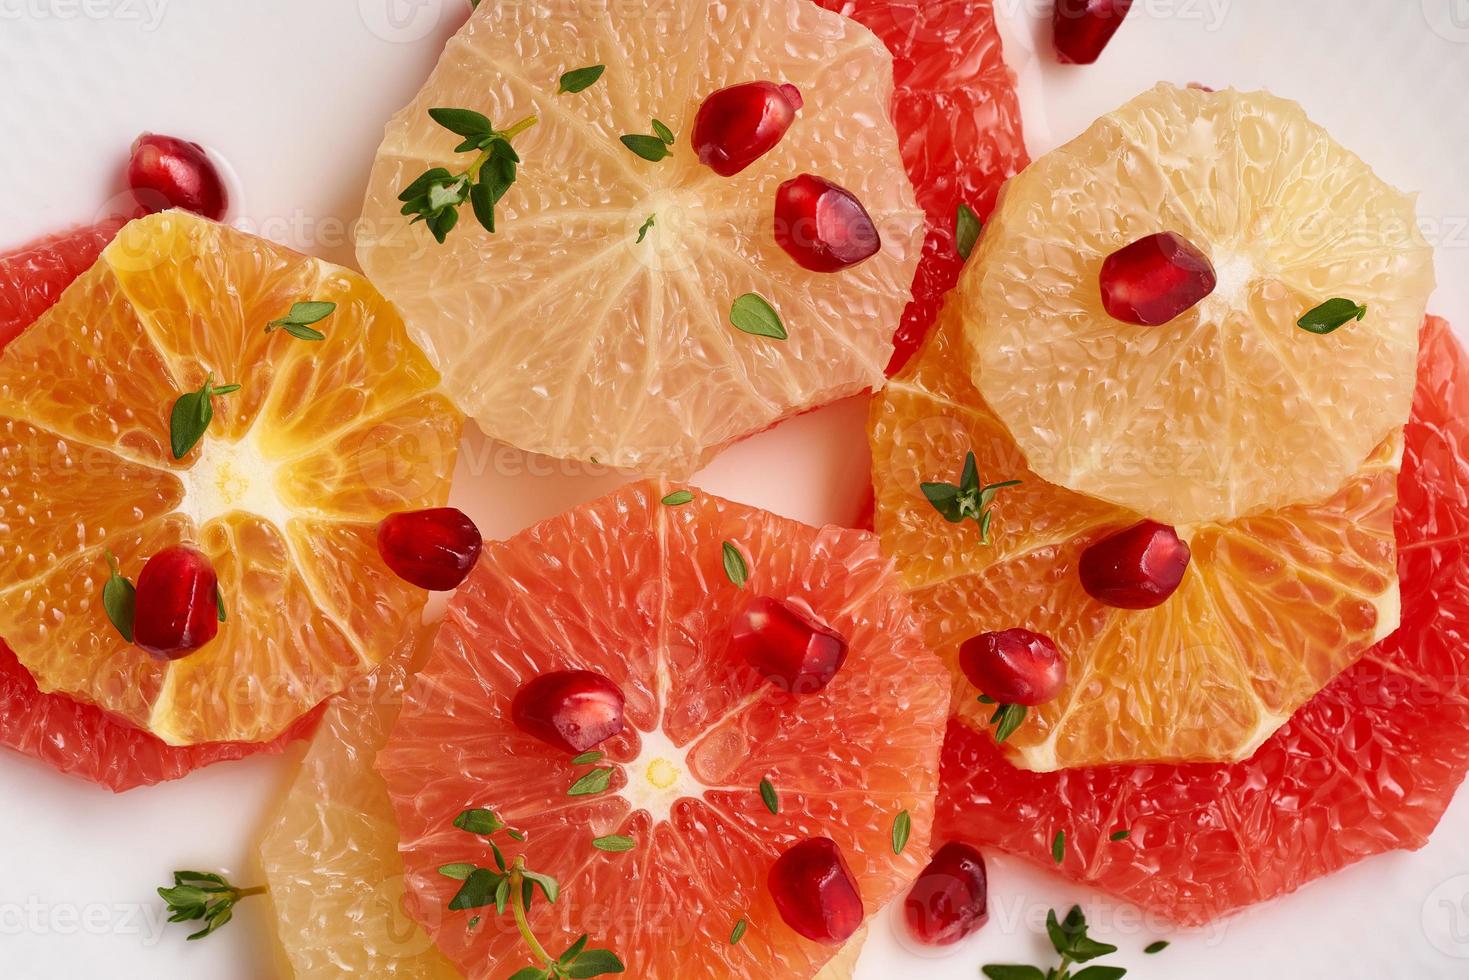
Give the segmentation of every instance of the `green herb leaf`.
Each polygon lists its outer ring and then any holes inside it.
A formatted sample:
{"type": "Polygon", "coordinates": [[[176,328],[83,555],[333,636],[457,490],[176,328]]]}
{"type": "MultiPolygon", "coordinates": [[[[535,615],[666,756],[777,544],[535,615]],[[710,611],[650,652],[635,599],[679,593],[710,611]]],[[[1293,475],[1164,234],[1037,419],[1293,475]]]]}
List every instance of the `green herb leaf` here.
{"type": "Polygon", "coordinates": [[[513,829],[506,830],[506,832],[509,837],[519,842],[523,842],[526,838],[525,834],[521,831],[513,829]]]}
{"type": "MultiPolygon", "coordinates": [[[[538,873],[523,869],[522,876],[527,884],[539,886],[549,902],[553,904],[558,900],[560,887],[557,879],[548,875],[538,873]]],[[[529,901],[526,902],[527,908],[529,907],[529,901]]]]}
{"type": "Polygon", "coordinates": [[[1053,839],[1051,851],[1053,861],[1057,864],[1063,863],[1065,855],[1066,835],[1064,829],[1057,832],[1053,839]]]}
{"type": "Polygon", "coordinates": [[[973,520],[980,526],[982,543],[989,545],[993,503],[1001,490],[1020,485],[1020,480],[1009,480],[981,486],[974,452],[968,452],[959,483],[920,483],[920,490],[939,514],[949,523],[958,524],[966,520],[973,520]]]}
{"type": "Polygon", "coordinates": [[[567,795],[572,796],[593,795],[605,791],[609,786],[613,770],[609,768],[598,768],[587,773],[572,784],[567,795]]]}
{"type": "Polygon", "coordinates": [[[1299,327],[1309,332],[1320,335],[1330,334],[1342,326],[1353,320],[1361,321],[1367,313],[1367,307],[1345,298],[1332,298],[1321,304],[1304,314],[1297,323],[1299,327]]]}
{"type": "Polygon", "coordinates": [[[662,504],[669,506],[680,506],[691,502],[694,498],[694,494],[688,490],[674,491],[662,498],[662,504]]]}
{"type": "Polygon", "coordinates": [[[336,309],[336,303],[323,301],[308,301],[294,304],[286,316],[270,321],[265,328],[267,335],[279,329],[297,339],[319,342],[325,340],[325,334],[318,330],[312,328],[311,324],[317,323],[334,313],[336,309]]]}
{"type": "Polygon", "coordinates": [[[998,722],[995,733],[995,739],[998,745],[1004,743],[1018,728],[1023,722],[1027,714],[1027,706],[1016,704],[1006,704],[998,707],[994,718],[998,722]]]}
{"type": "Polygon", "coordinates": [[[1145,947],[1144,953],[1149,955],[1159,953],[1169,946],[1171,942],[1164,940],[1158,940],[1145,947]]]}
{"type": "Polygon", "coordinates": [[[636,841],[630,837],[614,835],[595,838],[592,843],[594,847],[607,852],[617,853],[631,851],[636,847],[636,841]]]}
{"type": "Polygon", "coordinates": [[[667,145],[673,145],[676,141],[676,137],[672,130],[665,124],[657,118],[653,118],[651,124],[654,135],[667,145]]]}
{"type": "Polygon", "coordinates": [[[494,902],[496,892],[505,876],[485,868],[476,868],[467,877],[459,890],[451,900],[448,906],[449,910],[454,911],[486,907],[494,902]]]}
{"type": "Polygon", "coordinates": [[[586,765],[595,763],[601,760],[604,756],[603,752],[594,750],[580,754],[571,760],[572,765],[586,765]]]}
{"type": "Polygon", "coordinates": [[[157,893],[167,903],[168,922],[205,921],[205,927],[187,937],[191,941],[202,939],[215,932],[232,920],[234,906],[242,899],[265,892],[265,887],[235,888],[219,875],[176,870],[173,874],[174,886],[157,889],[157,893]]]}
{"type": "Polygon", "coordinates": [[[508,980],[550,980],[552,975],[549,971],[532,966],[522,968],[512,975],[508,980]]]}
{"type": "Polygon", "coordinates": [[[481,836],[487,836],[501,830],[506,826],[502,820],[490,810],[481,808],[467,809],[458,815],[452,823],[457,828],[481,836]]]}
{"type": "Polygon", "coordinates": [[[597,64],[568,71],[561,75],[559,81],[558,94],[579,93],[590,87],[598,81],[605,71],[605,65],[597,64]]]}
{"type": "Polygon", "coordinates": [[[901,855],[911,835],[911,817],[909,811],[905,809],[898,814],[894,821],[892,829],[892,847],[894,855],[901,855]]]}
{"type": "Polygon", "coordinates": [[[587,945],[589,938],[588,934],[583,934],[558,958],[557,962],[562,965],[567,965],[577,957],[587,945]]]}
{"type": "Polygon", "coordinates": [[[757,293],[746,293],[737,298],[732,305],[729,321],[739,330],[747,334],[781,340],[788,340],[788,334],[778,314],[771,304],[757,293]]]}
{"type": "Polygon", "coordinates": [[[1065,955],[1070,947],[1073,938],[1061,925],[1053,908],[1048,913],[1046,924],[1047,935],[1055,951],[1059,954],[1065,955]]]}
{"type": "Polygon", "coordinates": [[[745,558],[736,545],[729,541],[725,541],[722,546],[724,570],[730,582],[739,588],[744,588],[748,578],[748,566],[745,558]]]}
{"type": "Polygon", "coordinates": [[[639,230],[635,244],[641,244],[649,231],[655,224],[655,215],[650,215],[642,225],[639,230]]]}
{"type": "Polygon", "coordinates": [[[981,972],[990,980],[1047,980],[1045,973],[1036,967],[1023,965],[986,965],[981,968],[981,972]]]}
{"type": "Polygon", "coordinates": [[[982,229],[982,224],[973,210],[966,203],[960,202],[957,207],[955,226],[955,240],[957,253],[966,261],[969,257],[982,229]]]}
{"type": "Polygon", "coordinates": [[[759,792],[765,806],[772,815],[779,814],[779,800],[775,788],[769,778],[765,777],[759,782],[759,792]]]}
{"type": "Polygon", "coordinates": [[[218,622],[222,623],[227,622],[227,613],[220,588],[216,586],[216,594],[217,616],[218,622]]]}
{"type": "Polygon", "coordinates": [[[669,156],[668,144],[658,137],[638,134],[620,136],[620,141],[632,152],[641,158],[650,162],[658,162],[669,156]]]}
{"type": "Polygon", "coordinates": [[[1126,840],[1130,837],[1130,830],[1126,829],[1120,829],[1112,833],[1109,838],[1112,842],[1118,842],[1126,840]]]}
{"type": "Polygon", "coordinates": [[[464,137],[487,137],[494,131],[490,120],[483,114],[475,111],[459,108],[429,108],[428,115],[438,124],[451,132],[464,137]]]}
{"type": "Polygon", "coordinates": [[[1126,969],[1118,967],[1094,965],[1085,968],[1071,975],[1069,980],[1119,980],[1126,975],[1126,969]]]}
{"type": "Polygon", "coordinates": [[[485,230],[491,233],[495,233],[495,206],[497,202],[497,189],[502,196],[505,188],[482,180],[473,186],[470,192],[471,209],[476,219],[485,230]]]}
{"type": "Polygon", "coordinates": [[[735,925],[732,931],[729,941],[731,945],[737,945],[742,939],[746,933],[748,928],[748,923],[745,918],[741,918],[735,925]]]}
{"type": "Polygon", "coordinates": [[[476,865],[469,863],[455,863],[442,866],[437,870],[441,875],[455,880],[464,881],[477,869],[476,865]]]}
{"type": "Polygon", "coordinates": [[[240,390],[240,385],[233,384],[215,387],[211,371],[200,390],[181,395],[175,402],[171,412],[170,427],[171,448],[175,459],[180,460],[196,446],[207,430],[214,416],[212,401],[214,397],[230,394],[240,390]]]}
{"type": "Polygon", "coordinates": [[[610,974],[619,974],[625,972],[626,967],[614,953],[605,949],[591,949],[581,953],[567,971],[567,976],[576,980],[610,974]]]}
{"type": "Polygon", "coordinates": [[[106,557],[110,571],[110,577],[104,585],[102,595],[103,608],[111,623],[126,642],[130,644],[134,642],[134,630],[136,603],[136,589],[132,582],[121,575],[116,557],[108,550],[106,557]]]}
{"type": "Polygon", "coordinates": [[[1074,938],[1067,953],[1070,958],[1078,963],[1087,961],[1116,952],[1117,946],[1096,941],[1087,936],[1083,935],[1074,938]]]}

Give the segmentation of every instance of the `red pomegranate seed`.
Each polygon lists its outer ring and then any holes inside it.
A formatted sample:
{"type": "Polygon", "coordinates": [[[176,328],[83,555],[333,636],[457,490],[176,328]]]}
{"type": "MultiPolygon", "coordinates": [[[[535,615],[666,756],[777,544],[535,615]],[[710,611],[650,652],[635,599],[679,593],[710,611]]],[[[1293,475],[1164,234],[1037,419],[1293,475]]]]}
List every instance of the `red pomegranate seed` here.
{"type": "Polygon", "coordinates": [[[988,917],[986,868],[981,852],[963,842],[950,842],[942,847],[916,879],[905,900],[904,906],[905,918],[910,931],[917,940],[927,945],[938,946],[951,945],[974,933],[986,923],[988,917]]]}
{"type": "Polygon", "coordinates": [[[1108,256],[1101,267],[1100,284],[1104,308],[1114,319],[1135,325],[1154,326],[1165,324],[1188,310],[1212,293],[1218,281],[1210,260],[1186,239],[1169,231],[1142,238],[1108,256]]]}
{"type": "Polygon", "coordinates": [[[777,145],[786,133],[803,104],[803,98],[795,85],[758,81],[735,85],[717,91],[707,97],[696,115],[692,133],[693,147],[701,161],[722,176],[728,177],[740,172],[777,145]]]}
{"type": "Polygon", "coordinates": [[[1065,661],[1054,642],[1048,637],[1023,628],[979,634],[965,641],[960,648],[960,667],[971,684],[998,703],[1031,706],[1043,704],[1055,698],[1065,685],[1067,674],[1065,661]]]}
{"type": "Polygon", "coordinates": [[[802,174],[783,183],[778,189],[774,215],[774,232],[777,242],[802,267],[815,272],[834,272],[854,266],[877,253],[881,247],[879,234],[865,208],[853,194],[836,184],[810,174],[802,174]]]}
{"type": "Polygon", "coordinates": [[[558,748],[574,754],[584,752],[623,731],[625,698],[619,687],[602,674],[585,670],[571,670],[543,674],[520,686],[512,703],[512,721],[522,731],[558,748]]]}
{"type": "Polygon", "coordinates": [[[164,549],[148,560],[139,575],[136,588],[134,638],[136,645],[157,657],[172,660],[179,659],[199,649],[215,638],[218,629],[220,604],[216,574],[208,557],[196,549],[181,545],[164,549]]]}
{"type": "Polygon", "coordinates": [[[482,536],[471,519],[456,508],[438,508],[390,515],[380,523],[378,534],[378,550],[385,563],[400,577],[418,587],[433,591],[447,591],[457,588],[474,568],[482,549],[482,536]]]}
{"type": "Polygon", "coordinates": [[[769,597],[756,597],[736,619],[732,630],[731,653],[739,660],[747,663],[778,687],[795,694],[811,694],[826,687],[842,667],[848,654],[848,645],[841,635],[820,623],[789,603],[769,597]]]}
{"type": "Polygon", "coordinates": [[[1078,64],[1094,64],[1121,24],[1132,4],[1132,0],[1056,0],[1053,20],[1055,48],[1060,62],[1078,64]]]}
{"type": "Polygon", "coordinates": [[[145,133],[133,143],[127,175],[129,185],[139,203],[150,214],[170,208],[181,208],[213,220],[221,220],[228,210],[228,195],[218,170],[199,144],[168,136],[145,133]]]}
{"type": "Polygon", "coordinates": [[[820,837],[803,840],[786,850],[772,865],[768,878],[768,886],[777,909],[785,923],[802,937],[825,944],[840,944],[852,936],[862,924],[865,914],[858,886],[837,844],[829,838],[820,837]]]}
{"type": "Polygon", "coordinates": [[[1152,521],[1144,521],[1095,542],[1084,551],[1079,562],[1080,580],[1086,592],[1098,601],[1113,607],[1127,609],[1148,609],[1162,604],[1178,589],[1192,556],[1188,544],[1180,539],[1173,527],[1152,521]]]}

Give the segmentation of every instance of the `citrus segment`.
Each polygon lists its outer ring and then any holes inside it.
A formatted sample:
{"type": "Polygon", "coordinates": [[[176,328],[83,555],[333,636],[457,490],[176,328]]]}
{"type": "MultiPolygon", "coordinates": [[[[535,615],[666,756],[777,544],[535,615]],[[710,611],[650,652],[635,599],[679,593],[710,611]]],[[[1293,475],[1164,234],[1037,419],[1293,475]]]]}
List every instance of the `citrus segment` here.
{"type": "Polygon", "coordinates": [[[392,308],[356,275],[179,211],[133,221],[52,309],[9,346],[0,365],[0,460],[10,492],[0,502],[0,520],[10,532],[0,558],[0,632],[41,688],[95,705],[175,745],[274,739],[307,710],[380,662],[427,595],[394,579],[367,543],[387,512],[442,504],[455,457],[460,417],[434,389],[434,372],[413,348],[392,308]],[[150,555],[179,542],[195,544],[214,562],[227,615],[214,642],[180,661],[160,662],[121,639],[100,602],[111,552],[132,580],[150,555]],[[200,387],[211,372],[216,384],[239,383],[242,390],[213,400],[216,417],[200,444],[180,462],[172,458],[168,422],[175,399],[200,387]],[[319,343],[297,340],[265,326],[303,300],[340,302],[319,343]],[[286,398],[321,397],[322,407],[276,402],[277,378],[286,398]],[[371,597],[360,591],[365,577],[376,587],[371,597]]]}
{"type": "Polygon", "coordinates": [[[1423,331],[1416,398],[1407,434],[1396,521],[1403,600],[1402,626],[1316,696],[1248,760],[1230,765],[1117,766],[1049,774],[1026,772],[1008,765],[988,736],[959,719],[952,720],[946,745],[937,837],[970,839],[1054,868],[1049,847],[1056,832],[1064,829],[1069,844],[1059,871],[1183,924],[1202,924],[1234,909],[1278,896],[1371,855],[1425,844],[1469,767],[1469,749],[1461,735],[1469,723],[1469,657],[1460,639],[1469,620],[1469,565],[1464,556],[1469,524],[1469,440],[1461,422],[1469,413],[1469,359],[1443,321],[1431,318],[1423,331]],[[1131,832],[1122,842],[1108,839],[1120,829],[1131,832]]]}
{"type": "Polygon", "coordinates": [[[967,204],[982,221],[990,215],[1003,182],[1028,164],[1013,74],[1006,64],[992,0],[817,0],[822,6],[849,16],[873,31],[892,53],[895,90],[891,106],[904,163],[919,205],[927,215],[927,233],[913,286],[913,299],[904,312],[887,372],[890,376],[903,367],[927,335],[945,295],[956,283],[965,262],[955,245],[955,223],[959,204],[967,204]]]}
{"type": "Polygon", "coordinates": [[[547,948],[563,949],[582,933],[621,956],[633,976],[814,975],[834,950],[800,938],[783,924],[764,882],[775,857],[800,839],[822,835],[836,840],[859,883],[866,910],[875,911],[918,871],[926,855],[933,766],[949,694],[943,667],[923,649],[919,628],[874,537],[859,532],[813,528],[701,494],[680,507],[659,503],[670,488],[645,482],[494,544],[452,603],[432,657],[408,690],[404,710],[379,760],[402,831],[410,911],[468,976],[499,976],[530,961],[519,934],[491,913],[471,929],[464,914],[445,911],[459,884],[437,873],[446,863],[490,860],[483,842],[454,829],[451,821],[465,808],[488,806],[527,838],[507,845],[563,885],[559,902],[534,905],[530,925],[547,948]],[[611,785],[599,794],[568,796],[568,788],[590,769],[512,725],[510,704],[521,684],[550,670],[594,669],[618,684],[625,696],[626,731],[601,744],[611,785]],[[803,604],[851,644],[846,663],[830,684],[816,693],[793,697],[730,659],[730,630],[745,602],[763,594],[803,604]],[[750,576],[742,590],[725,571],[726,541],[739,550],[750,576]],[[914,835],[901,855],[892,853],[892,821],[907,809],[914,835]],[[609,834],[636,840],[630,853],[602,853],[591,841],[609,834]],[[777,814],[768,810],[757,787],[766,778],[777,791],[777,814]],[[740,918],[749,926],[738,946],[728,940],[740,918]]]}
{"type": "Polygon", "coordinates": [[[100,252],[113,237],[122,223],[118,220],[106,220],[93,225],[85,226],[40,239],[0,256],[0,351],[58,299],[66,287],[93,263],[100,252]]]}
{"type": "Polygon", "coordinates": [[[1078,559],[1087,546],[1140,520],[1138,515],[1049,484],[1025,466],[1023,455],[967,377],[959,351],[963,294],[947,305],[925,350],[874,400],[872,430],[877,527],[928,627],[929,644],[955,670],[955,711],[961,720],[983,728],[993,712],[958,670],[959,645],[976,634],[1020,627],[1052,638],[1067,658],[1068,684],[1058,699],[1032,710],[1005,746],[1015,764],[1041,770],[1129,761],[1227,760],[1244,758],[1326,683],[1397,626],[1399,613],[1392,523],[1400,435],[1387,439],[1345,487],[1318,504],[1293,506],[1226,523],[1201,523],[1180,529],[1194,554],[1177,593],[1155,609],[1133,611],[1107,607],[1086,594],[1078,575],[1078,559]],[[950,525],[921,492],[922,483],[955,480],[966,453],[973,451],[984,482],[1023,481],[997,497],[988,546],[976,521],[950,525]]]}
{"type": "Polygon", "coordinates": [[[1418,231],[1412,198],[1385,185],[1362,161],[1340,147],[1295,104],[1264,93],[1210,92],[1160,85],[1102,119],[1076,140],[1041,159],[1010,182],[966,277],[966,336],[975,383],[1037,474],[1051,483],[1107,500],[1169,524],[1222,519],[1324,498],[1337,491],[1409,414],[1418,327],[1434,281],[1431,250],[1418,231]],[[1113,320],[1102,309],[1098,272],[1105,258],[1133,241],[1163,231],[1179,234],[1211,258],[1219,284],[1204,301],[1161,327],[1137,327],[1113,320]],[[1333,297],[1365,305],[1366,317],[1324,336],[1296,326],[1304,313],[1333,297]]]}
{"type": "Polygon", "coordinates": [[[391,121],[372,172],[358,252],[362,266],[398,307],[445,378],[445,389],[490,435],[525,449],[650,471],[687,474],[722,446],[803,410],[879,384],[919,255],[922,218],[903,170],[888,112],[892,86],[891,57],[865,28],[804,1],[614,5],[578,0],[568,10],[546,2],[482,6],[453,40],[419,96],[391,121]],[[465,214],[443,245],[400,213],[399,192],[432,166],[462,172],[473,159],[454,150],[460,139],[431,120],[429,108],[480,110],[502,129],[533,114],[539,121],[514,139],[520,176],[497,205],[494,235],[465,214]],[[804,171],[832,180],[859,197],[879,229],[883,249],[869,260],[837,274],[808,273],[780,249],[772,226],[777,186],[804,171]],[[724,178],[699,162],[689,139],[702,99],[722,87],[763,77],[799,87],[805,105],[780,143],[737,176],[724,178]],[[785,342],[740,332],[729,322],[733,302],[752,292],[775,308],[789,337],[785,342]],[[650,163],[623,146],[619,137],[647,133],[655,116],[677,136],[666,159],[650,163]],[[605,63],[603,78],[584,92],[557,95],[557,80],[569,67],[605,63]]]}

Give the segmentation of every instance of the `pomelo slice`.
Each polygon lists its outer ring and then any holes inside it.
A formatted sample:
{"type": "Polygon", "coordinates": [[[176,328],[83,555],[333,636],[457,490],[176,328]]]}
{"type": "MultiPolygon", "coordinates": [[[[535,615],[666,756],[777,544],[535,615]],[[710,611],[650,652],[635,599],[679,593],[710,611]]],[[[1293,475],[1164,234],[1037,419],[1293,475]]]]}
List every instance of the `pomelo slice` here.
{"type": "Polygon", "coordinates": [[[1249,760],[1232,765],[1126,766],[1041,774],[1018,771],[999,756],[991,739],[960,719],[952,721],[945,751],[938,837],[970,839],[1051,867],[1050,841],[1064,829],[1069,843],[1059,871],[1183,924],[1198,925],[1243,906],[1273,898],[1376,853],[1424,846],[1469,768],[1469,651],[1461,640],[1469,624],[1469,436],[1463,425],[1469,414],[1469,358],[1444,322],[1432,317],[1425,326],[1396,514],[1403,601],[1402,627],[1321,692],[1249,760]],[[1131,831],[1124,842],[1108,839],[1118,829],[1131,831]]]}
{"type": "Polygon", "coordinates": [[[1042,770],[1135,761],[1220,761],[1246,758],[1317,691],[1397,626],[1399,611],[1392,520],[1401,436],[1385,440],[1349,484],[1322,502],[1179,529],[1190,541],[1194,556],[1178,592],[1156,609],[1137,611],[1106,608],[1082,591],[1075,566],[1082,549],[1105,534],[1137,523],[1139,515],[1050,484],[1025,466],[1025,458],[971,383],[960,352],[967,282],[945,307],[934,334],[918,357],[875,399],[871,419],[877,528],[928,628],[929,645],[955,670],[955,713],[964,722],[983,728],[993,712],[958,670],[958,646],[978,632],[1024,627],[1052,637],[1068,659],[1068,685],[1057,699],[1032,710],[1005,746],[1010,759],[1023,768],[1042,770]],[[1022,480],[996,498],[990,544],[985,544],[977,521],[950,525],[919,489],[924,482],[955,482],[970,450],[985,483],[1022,480]]]}
{"type": "Polygon", "coordinates": [[[954,231],[958,204],[967,204],[982,221],[990,215],[1003,182],[1028,164],[1013,73],[1006,65],[992,0],[817,0],[821,5],[857,20],[880,38],[892,53],[895,88],[891,108],[906,169],[927,219],[927,236],[913,286],[913,301],[907,306],[894,340],[895,349],[887,371],[890,376],[903,367],[927,335],[945,295],[956,283],[965,261],[956,249],[954,231]]]}
{"type": "Polygon", "coordinates": [[[0,633],[45,693],[60,693],[90,703],[175,745],[275,739],[318,702],[374,667],[427,598],[389,573],[376,554],[375,524],[389,512],[443,503],[463,419],[435,389],[437,376],[408,339],[394,310],[360,276],[179,211],[131,222],[54,307],[9,346],[0,362],[0,519],[8,528],[0,548],[0,633]],[[162,663],[122,640],[100,603],[109,550],[132,579],[148,556],[185,539],[197,543],[214,561],[229,616],[215,642],[182,660],[162,663]],[[199,448],[177,464],[168,447],[170,410],[181,393],[198,389],[209,371],[243,389],[215,403],[215,419],[199,448]],[[300,341],[264,327],[306,298],[337,303],[324,343],[300,341]]]}
{"type": "Polygon", "coordinates": [[[948,698],[948,675],[921,644],[920,629],[874,536],[839,528],[817,529],[699,493],[683,506],[660,504],[670,488],[643,482],[493,545],[452,602],[432,657],[409,688],[402,713],[379,760],[400,826],[411,912],[467,977],[502,977],[531,962],[514,927],[490,912],[472,929],[465,913],[446,910],[460,884],[438,873],[447,863],[491,860],[483,842],[451,826],[466,807],[490,807],[527,837],[505,853],[560,879],[561,899],[534,905],[529,924],[543,943],[559,952],[584,932],[622,958],[630,976],[814,976],[835,950],[801,938],[781,921],[764,882],[774,858],[796,841],[819,834],[834,839],[845,854],[869,912],[877,910],[920,870],[927,856],[930,797],[948,698]],[[619,684],[627,698],[628,731],[602,744],[611,787],[595,796],[568,796],[568,788],[590,769],[512,726],[509,705],[520,684],[545,671],[595,669],[619,684]],[[731,660],[728,649],[732,621],[756,595],[804,602],[851,645],[844,667],[820,692],[792,698],[731,660]],[[731,542],[746,559],[749,581],[739,589],[723,569],[724,542],[731,542]],[[914,835],[900,855],[892,851],[892,822],[907,809],[914,835]],[[629,853],[603,853],[591,841],[609,834],[636,840],[629,853]],[[778,790],[778,814],[767,809],[757,788],[764,777],[778,790]],[[730,945],[731,929],[743,917],[749,926],[739,945],[730,945]]]}
{"type": "Polygon", "coordinates": [[[372,171],[357,254],[364,270],[403,312],[412,332],[444,375],[444,389],[491,436],[528,450],[652,472],[687,475],[725,445],[802,411],[880,384],[921,251],[923,220],[905,174],[890,116],[892,57],[866,28],[803,0],[671,0],[634,4],[532,2],[482,5],[449,46],[416,100],[391,120],[372,171]],[[399,193],[431,166],[463,171],[471,159],[454,151],[460,140],[429,119],[432,107],[473,108],[504,128],[533,113],[540,121],[515,140],[521,175],[498,205],[495,235],[464,219],[442,245],[400,213],[399,193]],[[802,172],[815,173],[852,191],[870,212],[883,242],[879,254],[840,273],[811,273],[798,266],[776,243],[772,217],[778,185],[802,172]],[[799,87],[805,103],[780,145],[735,177],[723,178],[698,162],[688,137],[702,98],[722,87],[761,78],[799,87]],[[748,292],[760,295],[776,309],[790,338],[784,341],[738,332],[729,321],[733,302],[748,292]],[[668,158],[654,164],[631,153],[619,137],[647,133],[655,116],[677,134],[668,158]],[[556,94],[562,72],[595,63],[607,66],[600,82],[577,94],[556,94]],[[641,244],[636,241],[648,217],[656,219],[641,244]]]}
{"type": "Polygon", "coordinates": [[[90,266],[122,225],[122,221],[110,219],[43,238],[0,256],[0,353],[18,335],[57,300],[65,288],[90,266]]]}
{"type": "MultiPolygon", "coordinates": [[[[386,786],[372,765],[401,709],[404,687],[429,652],[437,627],[410,630],[401,650],[364,681],[332,699],[287,796],[259,848],[274,911],[276,933],[297,980],[335,980],[347,972],[361,976],[456,980],[461,976],[405,912],[403,863],[397,849],[399,834],[386,786]]],[[[863,941],[859,932],[818,976],[817,980],[850,980],[863,941]]]]}
{"type": "Polygon", "coordinates": [[[1326,498],[1337,492],[1409,415],[1418,332],[1434,280],[1431,249],[1418,231],[1413,198],[1390,187],[1290,102],[1264,93],[1212,92],[1161,85],[1101,119],[1076,140],[1037,161],[1009,183],[966,275],[966,343],[975,384],[1040,478],[1170,524],[1223,520],[1326,498]],[[1139,327],[1115,321],[1102,310],[1098,272],[1105,257],[1137,239],[1164,231],[1182,235],[1212,259],[1220,284],[1203,302],[1161,327],[1139,327]],[[1322,337],[1296,326],[1303,314],[1332,297],[1366,305],[1366,318],[1322,337]]]}

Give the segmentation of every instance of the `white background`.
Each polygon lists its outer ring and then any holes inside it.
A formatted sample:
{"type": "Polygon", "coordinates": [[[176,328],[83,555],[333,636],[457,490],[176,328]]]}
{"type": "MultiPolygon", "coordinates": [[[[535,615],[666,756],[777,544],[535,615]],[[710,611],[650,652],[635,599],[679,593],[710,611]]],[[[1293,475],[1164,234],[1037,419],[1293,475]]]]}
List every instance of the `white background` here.
{"type": "MultiPolygon", "coordinates": [[[[189,136],[216,148],[244,188],[235,214],[270,236],[338,261],[351,262],[345,223],[355,216],[382,124],[415,91],[468,6],[458,0],[0,0],[0,249],[97,215],[117,189],[130,140],[146,129],[189,136]]],[[[1419,190],[1427,234],[1439,247],[1440,288],[1433,309],[1469,327],[1469,0],[1141,0],[1099,66],[1082,69],[1053,65],[1045,26],[1050,0],[998,0],[1021,85],[1031,150],[1040,153],[1078,133],[1090,120],[1160,79],[1273,90],[1296,100],[1397,186],[1419,190]]],[[[251,879],[253,842],[290,775],[288,762],[257,759],[207,770],[179,783],[115,797],[9,754],[0,758],[0,979],[208,976],[228,980],[270,977],[270,926],[258,901],[215,938],[186,946],[179,926],[161,933],[154,889],[173,867],[211,866],[251,879]]],[[[1428,848],[1384,856],[1202,932],[1173,936],[1135,911],[1002,856],[990,859],[992,922],[969,942],[931,962],[904,951],[884,912],[858,974],[865,980],[898,976],[974,980],[983,962],[1050,962],[1038,933],[1046,908],[1083,901],[1101,936],[1123,947],[1110,959],[1138,978],[1218,978],[1244,976],[1445,978],[1469,976],[1469,799],[1462,793],[1428,848]],[[1166,934],[1174,944],[1159,956],[1143,957],[1141,947],[1166,934]]],[[[809,521],[848,521],[865,488],[864,407],[852,401],[793,421],[727,452],[697,481],[713,491],[809,521]]],[[[523,455],[468,439],[455,499],[497,537],[605,492],[619,481],[611,475],[558,476],[523,455]]]]}

